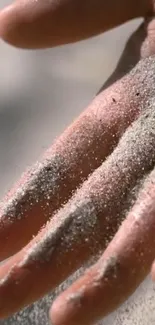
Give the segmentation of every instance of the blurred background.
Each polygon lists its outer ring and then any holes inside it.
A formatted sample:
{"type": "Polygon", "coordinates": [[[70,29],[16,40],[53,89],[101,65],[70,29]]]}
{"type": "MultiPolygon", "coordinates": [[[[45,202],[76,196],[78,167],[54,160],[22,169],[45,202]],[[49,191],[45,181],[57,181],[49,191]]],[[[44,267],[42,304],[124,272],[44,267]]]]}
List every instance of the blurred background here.
{"type": "MultiPolygon", "coordinates": [[[[61,133],[64,129],[88,104],[103,84],[114,69],[130,34],[134,31],[139,24],[139,21],[134,21],[98,37],[79,43],[50,50],[32,51],[19,50],[0,42],[0,72],[1,76],[0,83],[0,196],[2,197],[4,194],[20,176],[21,173],[30,165],[38,159],[45,149],[49,147],[55,137],[61,133]]],[[[155,288],[148,278],[132,298],[119,310],[100,323],[106,325],[138,325],[155,324],[155,288]]],[[[49,324],[48,317],[48,308],[53,296],[48,296],[39,302],[9,319],[4,321],[0,321],[1,325],[45,325],[49,324]]],[[[11,2],[7,0],[1,0],[0,9],[11,2]]]]}

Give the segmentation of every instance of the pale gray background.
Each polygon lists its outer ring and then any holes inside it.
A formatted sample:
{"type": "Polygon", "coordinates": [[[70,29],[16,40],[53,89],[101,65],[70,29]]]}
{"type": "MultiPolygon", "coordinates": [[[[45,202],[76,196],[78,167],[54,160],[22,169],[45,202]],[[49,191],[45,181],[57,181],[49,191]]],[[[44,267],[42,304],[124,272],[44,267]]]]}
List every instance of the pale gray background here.
{"type": "MultiPolygon", "coordinates": [[[[14,49],[0,41],[0,149],[0,195],[2,196],[20,175],[28,165],[32,164],[51,143],[54,137],[60,133],[72,120],[76,116],[81,112],[98,90],[113,70],[117,62],[126,41],[130,34],[137,26],[138,22],[132,22],[120,28],[85,42],[50,50],[42,51],[25,51],[14,49]]],[[[103,322],[99,322],[105,325],[150,325],[155,324],[155,288],[149,278],[129,301],[118,312],[111,315],[103,322]]],[[[44,325],[48,324],[47,310],[51,299],[45,298],[43,301],[10,319],[6,321],[0,321],[0,324],[7,325],[44,325]]],[[[10,1],[1,0],[0,6],[1,8],[10,1]]]]}

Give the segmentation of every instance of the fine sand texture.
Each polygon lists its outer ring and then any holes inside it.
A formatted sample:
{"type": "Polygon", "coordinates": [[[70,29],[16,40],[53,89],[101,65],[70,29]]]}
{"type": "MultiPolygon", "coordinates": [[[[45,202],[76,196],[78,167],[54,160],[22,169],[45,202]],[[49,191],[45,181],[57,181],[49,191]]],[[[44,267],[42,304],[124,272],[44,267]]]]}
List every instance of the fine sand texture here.
{"type": "MultiPolygon", "coordinates": [[[[1,78],[0,97],[0,150],[1,154],[0,163],[0,176],[1,180],[0,189],[1,198],[7,190],[20,176],[20,175],[28,165],[32,164],[51,143],[55,136],[59,135],[75,116],[77,116],[89,102],[113,70],[124,46],[126,40],[131,33],[136,27],[139,22],[132,22],[122,27],[91,40],[70,46],[66,46],[48,51],[33,52],[22,51],[14,49],[7,45],[0,43],[0,50],[1,56],[0,67],[3,78],[1,78]],[[118,38],[120,41],[120,45],[118,49],[118,38]]],[[[148,277],[133,295],[122,307],[99,323],[99,325],[151,325],[155,324],[155,286],[148,277]]],[[[48,311],[54,297],[70,283],[74,279],[69,279],[67,283],[63,284],[58,290],[45,298],[15,315],[7,320],[0,321],[0,325],[49,325],[48,311]]],[[[1,7],[8,2],[3,0],[0,5],[1,7]]],[[[80,270],[74,276],[79,276],[80,270]]]]}

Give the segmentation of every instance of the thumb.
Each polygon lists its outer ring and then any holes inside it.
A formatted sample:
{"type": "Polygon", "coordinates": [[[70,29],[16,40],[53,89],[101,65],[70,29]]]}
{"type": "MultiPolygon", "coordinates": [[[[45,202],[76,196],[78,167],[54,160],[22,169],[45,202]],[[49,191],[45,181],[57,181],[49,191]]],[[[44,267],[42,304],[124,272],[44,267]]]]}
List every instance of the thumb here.
{"type": "Polygon", "coordinates": [[[120,0],[58,0],[17,0],[11,5],[0,12],[0,36],[7,42],[17,47],[26,48],[46,48],[64,44],[74,42],[94,36],[125,22],[130,19],[142,16],[149,10],[148,0],[126,0],[128,1],[120,0]]]}

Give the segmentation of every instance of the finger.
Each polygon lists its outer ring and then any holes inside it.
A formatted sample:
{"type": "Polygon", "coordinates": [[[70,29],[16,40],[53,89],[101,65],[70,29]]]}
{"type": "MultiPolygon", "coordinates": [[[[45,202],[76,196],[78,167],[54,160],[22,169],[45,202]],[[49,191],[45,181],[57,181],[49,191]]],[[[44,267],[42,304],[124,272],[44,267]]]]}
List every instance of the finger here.
{"type": "MultiPolygon", "coordinates": [[[[106,246],[110,236],[114,234],[119,225],[124,212],[121,210],[124,208],[123,204],[129,192],[142,178],[150,169],[155,162],[154,144],[155,142],[155,114],[153,109],[148,115],[144,114],[141,118],[136,121],[120,141],[119,145],[111,155],[88,179],[77,192],[74,196],[51,220],[44,230],[23,250],[8,261],[0,270],[0,316],[4,317],[39,298],[57,286],[73,272],[78,268],[93,255],[95,255],[106,246]]],[[[132,194],[130,200],[132,203],[132,194]]]]}
{"type": "Polygon", "coordinates": [[[130,19],[143,16],[148,12],[152,11],[152,1],[150,2],[145,0],[136,2],[133,0],[128,1],[118,0],[105,1],[99,0],[98,1],[92,0],[93,1],[86,0],[85,2],[77,0],[46,1],[41,0],[37,1],[29,0],[25,1],[21,0],[20,1],[16,1],[10,6],[3,10],[0,15],[0,34],[3,39],[17,47],[28,48],[45,48],[77,41],[96,35],[125,22],[130,19]]]}
{"type": "Polygon", "coordinates": [[[78,280],[68,289],[58,297],[54,303],[50,313],[53,325],[88,325],[93,324],[108,314],[113,311],[129,297],[144,279],[148,273],[155,255],[155,169],[150,176],[149,180],[146,181],[142,192],[133,208],[102,256],[98,262],[93,266],[78,280]]]}
{"type": "MultiPolygon", "coordinates": [[[[0,258],[3,259],[13,254],[26,244],[31,238],[53,213],[57,209],[68,199],[76,188],[94,169],[98,167],[101,163],[111,151],[126,128],[136,117],[140,112],[140,107],[147,108],[148,100],[153,96],[154,82],[154,58],[141,61],[131,73],[100,94],[80,117],[62,136],[49,151],[47,157],[26,173],[19,183],[4,200],[1,205],[0,236],[0,248],[1,246],[0,258]],[[145,90],[143,82],[145,79],[145,90]],[[18,236],[19,232],[22,236],[18,236]]],[[[124,54],[122,62],[117,69],[117,79],[115,74],[115,80],[122,77],[122,68],[125,72],[127,68],[126,64],[131,67],[133,63],[126,59],[124,54]]],[[[131,43],[131,54],[133,54],[134,49],[131,43]]],[[[144,34],[145,34],[145,28],[141,27],[144,34]]],[[[136,35],[141,34],[141,28],[136,35]]]]}
{"type": "Polygon", "coordinates": [[[102,160],[111,152],[121,133],[127,125],[125,125],[126,114],[122,112],[122,117],[120,117],[121,108],[118,103],[118,113],[113,116],[113,112],[117,105],[112,102],[110,94],[107,99],[106,93],[106,103],[100,104],[101,97],[95,100],[91,107],[61,136],[43,158],[41,162],[38,163],[23,176],[21,180],[9,194],[5,198],[1,205],[0,232],[0,255],[2,259],[14,253],[28,241],[48,219],[52,214],[56,210],[66,201],[68,200],[72,193],[76,188],[94,169],[100,165],[102,160]],[[119,127],[119,122],[122,125],[119,127]]]}
{"type": "Polygon", "coordinates": [[[152,87],[153,78],[147,73],[148,67],[154,71],[154,59],[148,61],[150,62],[145,61],[135,68],[130,75],[125,77],[95,98],[93,102],[88,108],[64,133],[54,144],[41,161],[28,171],[14,189],[9,193],[1,204],[0,223],[0,258],[3,259],[13,254],[23,247],[57,209],[69,199],[79,184],[87,178],[89,174],[97,168],[112,151],[124,131],[140,112],[140,107],[145,107],[152,94],[152,87]],[[143,79],[147,80],[146,81],[145,93],[143,90],[143,79]],[[142,70],[145,73],[141,76],[142,70]]]}

